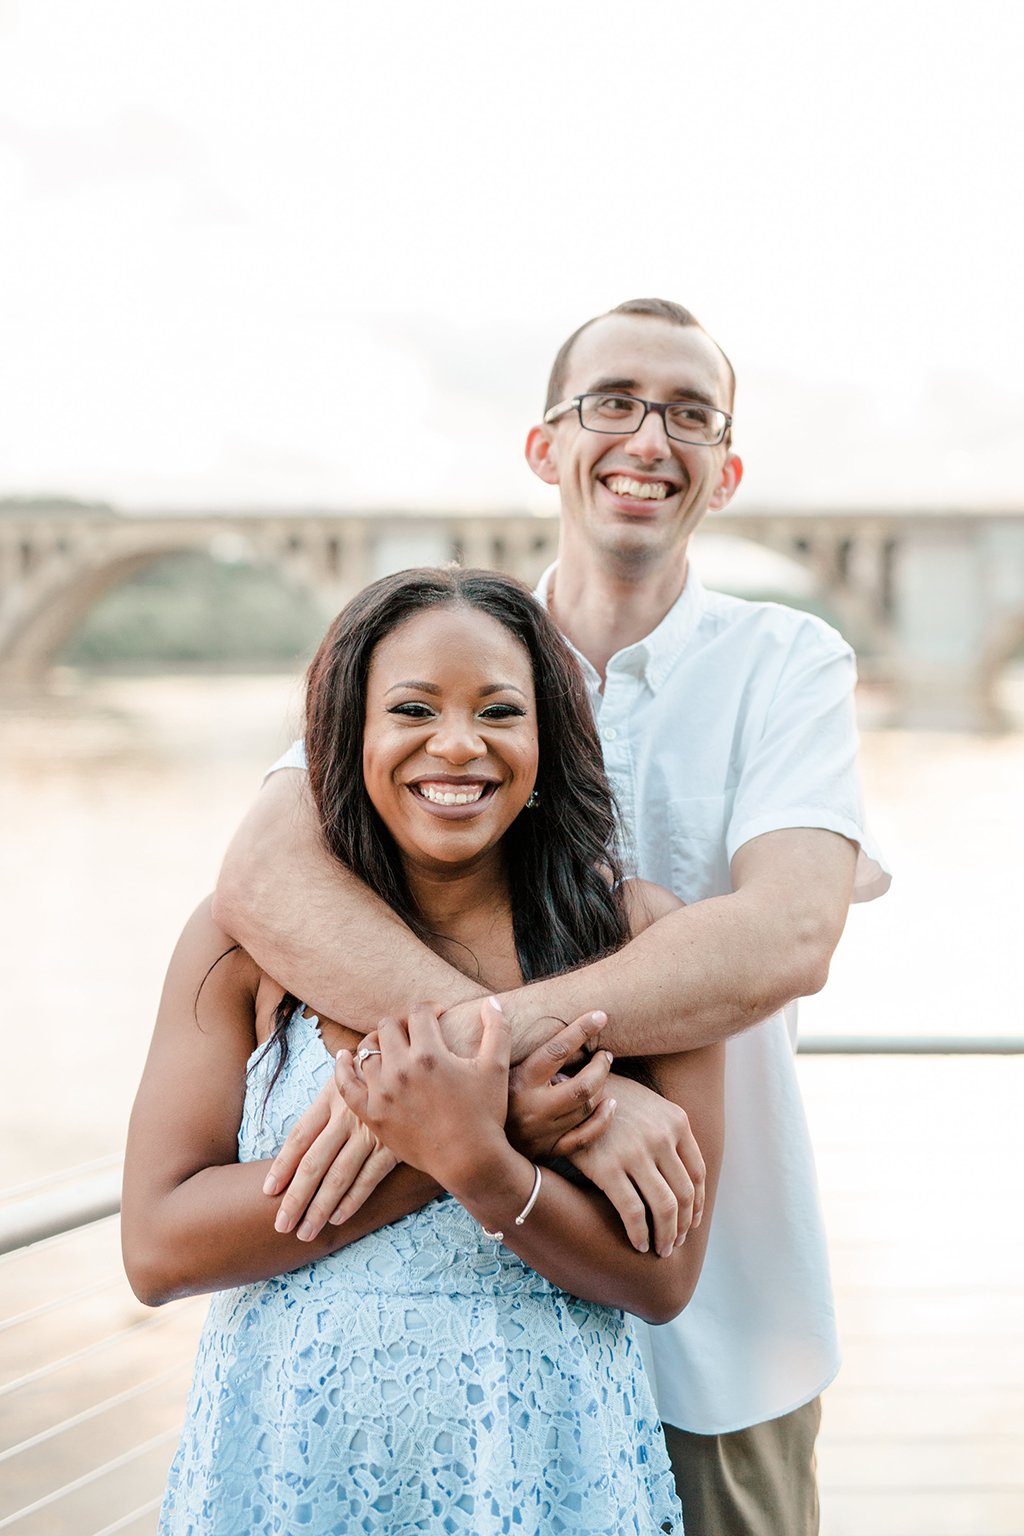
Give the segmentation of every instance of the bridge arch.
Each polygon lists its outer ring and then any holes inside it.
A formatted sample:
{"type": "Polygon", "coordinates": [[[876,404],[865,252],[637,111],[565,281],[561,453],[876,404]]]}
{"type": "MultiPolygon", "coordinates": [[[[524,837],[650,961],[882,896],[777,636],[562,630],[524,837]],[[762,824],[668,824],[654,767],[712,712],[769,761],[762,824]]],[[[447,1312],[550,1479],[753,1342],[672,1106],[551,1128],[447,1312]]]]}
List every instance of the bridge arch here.
{"type": "Polygon", "coordinates": [[[0,516],[0,686],[8,691],[38,689],[57,655],[90,611],[110,590],[162,558],[182,553],[227,551],[273,569],[288,583],[316,595],[332,613],[371,579],[409,563],[438,563],[455,557],[471,564],[509,569],[530,579],[553,557],[558,528],[551,518],[439,516],[408,514],[350,515],[226,514],[207,517],[180,515],[126,516],[111,512],[60,508],[47,515],[0,516]]]}

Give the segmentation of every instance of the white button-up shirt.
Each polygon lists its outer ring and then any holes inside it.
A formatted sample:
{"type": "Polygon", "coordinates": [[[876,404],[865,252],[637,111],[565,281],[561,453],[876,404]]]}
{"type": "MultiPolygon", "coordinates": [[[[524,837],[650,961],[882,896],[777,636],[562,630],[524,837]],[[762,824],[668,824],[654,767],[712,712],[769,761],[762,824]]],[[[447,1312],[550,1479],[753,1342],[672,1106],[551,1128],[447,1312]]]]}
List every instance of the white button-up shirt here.
{"type": "MultiPolygon", "coordinates": [[[[855,659],[840,635],[816,618],[776,604],[752,603],[704,590],[691,566],[682,596],[651,634],[610,658],[603,692],[595,669],[580,655],[623,825],[626,862],[640,876],[670,888],[687,903],[730,892],[730,860],[741,846],[762,833],[794,827],[823,828],[848,838],[860,847],[854,900],[869,899],[886,891],[890,880],[863,826],[853,702],[855,659]]],[[[701,1433],[726,1432],[778,1417],[815,1397],[834,1377],[839,1361],[828,1261],[811,1148],[793,1060],[795,1013],[776,1015],[727,1043],[725,1154],[703,1271],[690,1305],[673,1323],[641,1331],[662,1417],[677,1427],[701,1433]]],[[[537,592],[545,602],[551,571],[537,592]]]]}
{"type": "MultiPolygon", "coordinates": [[[[686,903],[730,892],[730,861],[739,847],[760,834],[792,827],[820,827],[850,839],[860,847],[853,900],[872,899],[888,889],[889,877],[865,830],[859,783],[853,699],[855,664],[851,650],[835,631],[812,616],[772,603],[752,603],[704,590],[691,565],[683,594],[652,634],[610,658],[603,693],[596,670],[580,655],[622,821],[627,869],[673,890],[686,903]]],[[[726,1054],[726,1147],[702,1275],[687,1309],[670,1324],[638,1328],[663,1420],[680,1428],[706,1434],[727,1432],[778,1417],[815,1397],[836,1375],[839,1357],[825,1239],[810,1143],[794,1065],[795,1008],[729,1039],[726,1054]]],[[[303,744],[299,741],[274,767],[305,767],[303,744]]],[[[537,594],[544,601],[552,571],[547,571],[537,594]]]]}

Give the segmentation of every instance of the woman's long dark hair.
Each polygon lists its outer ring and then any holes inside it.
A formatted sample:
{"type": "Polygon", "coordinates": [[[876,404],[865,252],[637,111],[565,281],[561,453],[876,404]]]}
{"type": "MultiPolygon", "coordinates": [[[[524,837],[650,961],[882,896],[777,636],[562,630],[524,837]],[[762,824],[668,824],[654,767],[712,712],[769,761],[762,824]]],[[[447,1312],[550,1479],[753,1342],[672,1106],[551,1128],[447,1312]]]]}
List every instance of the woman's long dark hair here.
{"type": "MultiPolygon", "coordinates": [[[[326,849],[381,897],[425,941],[435,940],[410,896],[398,849],[367,795],[362,768],[367,682],[372,654],[383,639],[415,614],[439,606],[464,606],[485,613],[516,637],[529,653],[536,699],[539,753],[536,807],[522,811],[502,838],[517,957],[525,982],[564,972],[619,948],[629,937],[616,848],[616,828],[612,796],[581,671],[560,631],[525,586],[511,578],[481,569],[448,567],[406,570],[378,580],[359,593],[333,621],[307,672],[305,741],[310,785],[326,849]]],[[[287,1043],[285,1031],[298,999],[287,994],[276,1012],[274,1036],[282,1047],[274,1078],[283,1066],[287,1043]]]]}

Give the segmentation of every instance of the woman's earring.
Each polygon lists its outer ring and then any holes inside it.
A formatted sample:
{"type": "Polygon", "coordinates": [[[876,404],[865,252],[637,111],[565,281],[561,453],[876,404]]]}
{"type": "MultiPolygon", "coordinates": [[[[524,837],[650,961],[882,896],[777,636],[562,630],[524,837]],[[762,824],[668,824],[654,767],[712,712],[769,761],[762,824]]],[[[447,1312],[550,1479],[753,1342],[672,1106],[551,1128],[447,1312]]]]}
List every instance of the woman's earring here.
{"type": "Polygon", "coordinates": [[[535,787],[530,793],[525,803],[525,809],[533,809],[538,805],[540,797],[535,787]]]}

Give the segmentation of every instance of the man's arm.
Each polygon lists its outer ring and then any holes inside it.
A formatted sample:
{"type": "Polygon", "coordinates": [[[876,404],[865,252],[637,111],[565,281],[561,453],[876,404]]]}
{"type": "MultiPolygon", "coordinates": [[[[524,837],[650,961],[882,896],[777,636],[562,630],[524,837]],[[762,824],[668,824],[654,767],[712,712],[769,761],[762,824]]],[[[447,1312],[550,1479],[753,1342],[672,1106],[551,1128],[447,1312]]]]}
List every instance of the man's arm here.
{"type": "MultiPolygon", "coordinates": [[[[366,1032],[385,1014],[404,1015],[413,1000],[434,996],[448,1005],[484,997],[488,989],[465,976],[420,942],[384,902],[334,860],[322,845],[305,772],[285,768],[271,775],[229,845],[214,895],[213,914],[217,923],[242,944],[264,972],[325,1016],[366,1032]]],[[[479,1022],[479,1005],[472,1009],[472,1030],[479,1022]]]]}
{"type": "MultiPolygon", "coordinates": [[[[769,1016],[789,1001],[819,991],[826,981],[831,957],[843,930],[852,891],[857,848],[845,838],[821,829],[799,828],[766,833],[739,848],[731,864],[735,890],[664,915],[617,953],[573,972],[502,995],[501,1003],[512,1023],[517,1060],[551,1035],[554,1019],[569,1019],[597,1005],[609,1016],[609,1024],[595,1043],[620,1055],[673,1053],[718,1042],[769,1016]]],[[[460,1006],[449,1011],[453,1028],[468,1023],[468,1012],[460,1006]]]]}
{"type": "MultiPolygon", "coordinates": [[[[836,833],[811,827],[768,832],[742,845],[732,860],[733,891],[667,914],[615,954],[572,972],[503,994],[502,1004],[513,1025],[513,1059],[520,1061],[569,1021],[598,1006],[610,1017],[599,1043],[619,1054],[659,1054],[700,1047],[726,1038],[769,1016],[795,997],[811,995],[822,987],[848,911],[856,859],[856,846],[836,833]]],[[[385,1011],[403,1016],[412,1000],[432,995],[449,1006],[442,1020],[449,1038],[473,1037],[479,1025],[479,1000],[486,991],[418,941],[390,909],[329,857],[321,843],[304,773],[285,769],[272,775],[230,844],[214,901],[214,916],[274,979],[327,1015],[362,1029],[372,1029],[385,1011]]]]}

